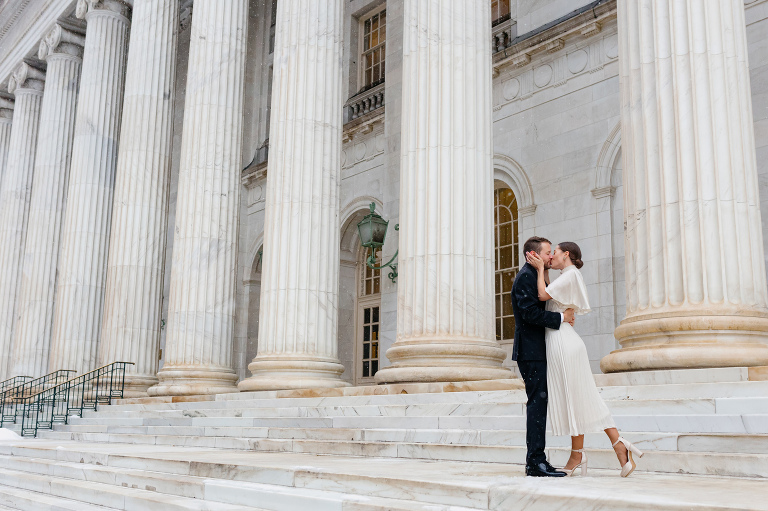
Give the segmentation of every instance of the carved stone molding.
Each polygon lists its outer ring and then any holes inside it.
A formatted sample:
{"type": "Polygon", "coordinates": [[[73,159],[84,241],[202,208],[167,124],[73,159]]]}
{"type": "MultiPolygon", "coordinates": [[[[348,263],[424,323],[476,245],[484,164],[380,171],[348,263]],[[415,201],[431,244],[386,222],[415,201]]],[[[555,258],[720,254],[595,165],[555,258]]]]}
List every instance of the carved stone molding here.
{"type": "Polygon", "coordinates": [[[367,119],[365,121],[358,124],[354,124],[351,122],[344,126],[344,131],[342,137],[342,142],[348,142],[359,135],[365,135],[373,132],[376,126],[384,124],[384,116],[383,112],[381,114],[375,117],[367,119]]]}
{"type": "Polygon", "coordinates": [[[45,76],[45,72],[31,66],[25,62],[22,62],[14,71],[8,83],[8,92],[13,94],[18,88],[25,88],[42,91],[44,87],[45,76]]]}
{"type": "Polygon", "coordinates": [[[605,186],[607,187],[596,188],[591,190],[593,197],[598,198],[603,198],[612,197],[615,192],[616,188],[612,186],[605,186]]]}
{"type": "Polygon", "coordinates": [[[13,115],[14,102],[5,98],[0,97],[0,118],[11,119],[13,115]]]}
{"type": "Polygon", "coordinates": [[[78,0],[75,13],[77,18],[86,19],[87,14],[97,11],[104,11],[113,13],[126,18],[130,18],[131,10],[131,5],[123,0],[78,0]]]}
{"type": "Polygon", "coordinates": [[[82,57],[85,40],[84,36],[64,28],[59,24],[55,24],[46,36],[41,41],[38,50],[38,58],[41,60],[46,60],[48,56],[55,54],[65,54],[77,57],[82,57]]]}

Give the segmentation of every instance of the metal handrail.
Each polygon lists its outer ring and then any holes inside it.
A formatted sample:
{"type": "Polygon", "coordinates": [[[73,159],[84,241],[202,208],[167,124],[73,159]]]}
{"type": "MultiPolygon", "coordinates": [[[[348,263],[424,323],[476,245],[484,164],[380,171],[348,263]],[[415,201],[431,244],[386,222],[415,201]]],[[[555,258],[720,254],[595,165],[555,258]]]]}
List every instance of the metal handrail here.
{"type": "Polygon", "coordinates": [[[22,384],[28,381],[33,378],[30,376],[16,376],[0,382],[0,393],[3,393],[10,389],[22,384]]]}
{"type": "Polygon", "coordinates": [[[73,377],[77,372],[73,370],[58,370],[41,377],[27,381],[15,387],[6,390],[0,396],[0,428],[7,422],[15,423],[19,414],[18,402],[15,398],[34,395],[45,389],[63,382],[73,377]]]}
{"type": "Polygon", "coordinates": [[[55,422],[67,424],[69,416],[76,415],[82,417],[84,410],[97,410],[99,404],[111,404],[112,399],[123,397],[126,369],[128,365],[136,365],[132,362],[113,362],[51,387],[32,395],[14,398],[23,410],[21,436],[36,436],[39,429],[52,429],[55,422]]]}

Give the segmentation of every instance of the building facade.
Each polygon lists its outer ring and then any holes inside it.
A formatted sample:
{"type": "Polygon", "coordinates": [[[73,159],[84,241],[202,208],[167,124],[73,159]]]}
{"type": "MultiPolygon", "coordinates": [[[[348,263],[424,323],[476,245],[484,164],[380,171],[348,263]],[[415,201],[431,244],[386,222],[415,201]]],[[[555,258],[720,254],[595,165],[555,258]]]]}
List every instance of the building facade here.
{"type": "Polygon", "coordinates": [[[636,369],[768,365],[768,295],[765,254],[768,168],[768,1],[758,0],[711,2],[648,0],[348,0],[5,0],[0,11],[0,379],[64,369],[86,371],[116,360],[135,362],[128,395],[170,395],[410,381],[448,381],[513,377],[515,368],[510,356],[514,327],[509,292],[521,260],[522,242],[532,234],[580,244],[593,313],[576,319],[595,373],[636,369]],[[390,224],[373,269],[356,229],[372,205],[390,224]],[[378,267],[395,257],[396,269],[378,267]]]}

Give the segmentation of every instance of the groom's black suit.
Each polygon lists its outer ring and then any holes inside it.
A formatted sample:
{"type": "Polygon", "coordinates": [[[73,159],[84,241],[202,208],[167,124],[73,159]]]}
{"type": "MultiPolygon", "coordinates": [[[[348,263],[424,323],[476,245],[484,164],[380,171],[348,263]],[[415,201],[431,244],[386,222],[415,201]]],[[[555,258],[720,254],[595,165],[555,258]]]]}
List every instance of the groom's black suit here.
{"type": "Polygon", "coordinates": [[[527,429],[526,436],[527,448],[526,465],[533,466],[545,461],[545,438],[548,396],[547,383],[547,368],[545,334],[545,327],[559,330],[561,322],[561,313],[545,311],[545,302],[538,300],[537,270],[527,262],[517,274],[512,289],[512,302],[515,321],[515,332],[512,359],[516,361],[524,381],[527,395],[527,429]]]}

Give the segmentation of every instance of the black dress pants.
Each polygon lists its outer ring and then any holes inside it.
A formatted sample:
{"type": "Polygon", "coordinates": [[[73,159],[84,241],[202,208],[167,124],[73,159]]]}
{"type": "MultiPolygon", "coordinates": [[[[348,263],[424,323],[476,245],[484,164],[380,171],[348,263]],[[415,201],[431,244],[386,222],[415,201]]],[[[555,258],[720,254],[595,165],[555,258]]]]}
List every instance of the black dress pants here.
{"type": "Polygon", "coordinates": [[[546,461],[545,448],[545,438],[548,400],[547,377],[547,361],[518,361],[518,366],[525,384],[527,399],[527,405],[526,442],[527,446],[526,465],[531,466],[546,461]]]}

